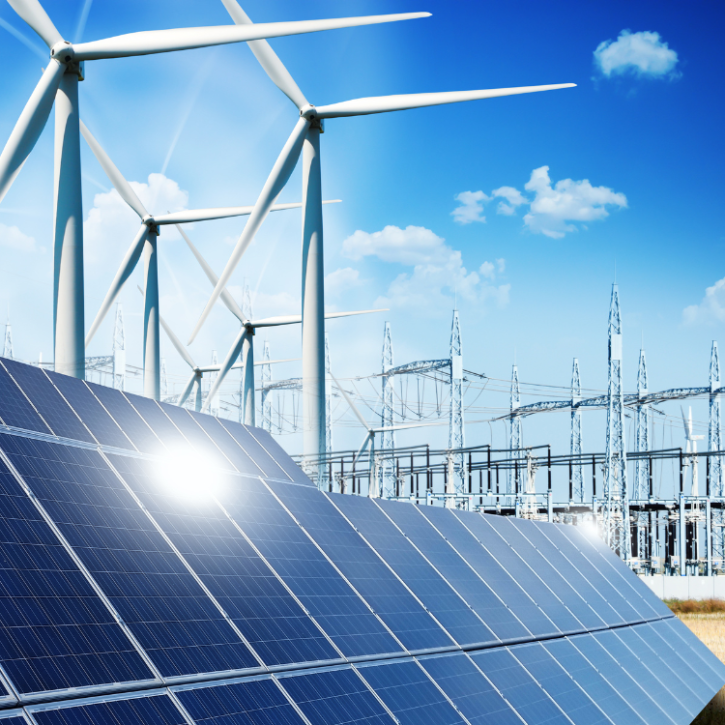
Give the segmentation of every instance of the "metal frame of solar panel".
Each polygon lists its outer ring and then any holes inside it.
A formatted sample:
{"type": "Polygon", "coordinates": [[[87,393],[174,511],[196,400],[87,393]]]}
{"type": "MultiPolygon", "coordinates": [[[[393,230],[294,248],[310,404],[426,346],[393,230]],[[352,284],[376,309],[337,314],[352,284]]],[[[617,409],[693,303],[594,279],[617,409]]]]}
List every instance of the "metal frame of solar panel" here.
{"type": "Polygon", "coordinates": [[[725,668],[600,541],[575,528],[445,509],[320,492],[271,437],[262,431],[3,359],[0,363],[0,725],[90,725],[106,723],[177,725],[328,725],[341,724],[459,725],[567,723],[571,725],[689,723],[725,682],[725,668]],[[204,459],[205,469],[193,474],[191,497],[170,473],[181,454],[204,459]]]}

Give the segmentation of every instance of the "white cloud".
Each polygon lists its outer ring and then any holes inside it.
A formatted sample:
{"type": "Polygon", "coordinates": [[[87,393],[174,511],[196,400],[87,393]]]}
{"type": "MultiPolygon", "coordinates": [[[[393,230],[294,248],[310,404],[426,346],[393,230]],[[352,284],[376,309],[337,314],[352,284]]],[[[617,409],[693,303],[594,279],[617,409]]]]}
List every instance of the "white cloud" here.
{"type": "Polygon", "coordinates": [[[482,277],[490,279],[495,279],[495,268],[493,263],[486,261],[482,263],[479,269],[479,273],[482,277]]]}
{"type": "Polygon", "coordinates": [[[713,286],[706,288],[706,293],[700,304],[686,307],[683,312],[683,319],[686,324],[691,324],[721,322],[725,321],[725,278],[717,281],[713,286]]]}
{"type": "Polygon", "coordinates": [[[325,292],[326,296],[337,297],[351,288],[360,285],[359,271],[349,267],[337,269],[325,276],[325,292]]]}
{"type": "MultiPolygon", "coordinates": [[[[91,262],[104,260],[108,253],[121,249],[125,250],[131,243],[140,226],[140,220],[136,214],[121,198],[116,190],[112,189],[108,192],[96,194],[93,205],[84,224],[84,247],[91,262]]],[[[161,174],[154,173],[149,175],[147,183],[131,181],[130,185],[149,212],[159,214],[187,209],[188,193],[180,188],[177,182],[161,174]]],[[[181,238],[175,228],[170,225],[161,229],[161,241],[174,240],[181,238]]]]}
{"type": "Polygon", "coordinates": [[[498,273],[501,274],[505,272],[505,270],[506,262],[504,258],[500,258],[495,260],[498,268],[498,273]]]}
{"type": "Polygon", "coordinates": [[[576,181],[569,179],[558,181],[553,187],[548,172],[550,167],[544,166],[533,171],[530,180],[525,186],[526,190],[534,193],[534,199],[530,203],[530,210],[524,217],[524,224],[534,233],[541,233],[553,238],[562,238],[564,234],[579,229],[572,222],[586,223],[606,218],[609,214],[607,207],[627,208],[627,200],[624,194],[618,193],[604,186],[595,187],[587,180],[576,181]]]}
{"type": "Polygon", "coordinates": [[[480,222],[485,223],[486,219],[483,215],[483,205],[491,199],[484,192],[480,191],[473,192],[469,191],[463,191],[454,198],[462,204],[451,212],[455,222],[464,225],[474,222],[480,222]]]}
{"type": "Polygon", "coordinates": [[[607,40],[599,44],[594,53],[595,63],[606,77],[630,73],[640,76],[658,77],[675,76],[674,69],[678,62],[677,52],[668,47],[657,32],[647,31],[633,33],[623,29],[616,41],[607,40]]]}
{"type": "Polygon", "coordinates": [[[6,248],[18,250],[24,252],[34,252],[36,248],[36,243],[34,238],[25,234],[16,226],[8,226],[0,223],[0,246],[6,248]]]}
{"type": "Polygon", "coordinates": [[[504,199],[506,201],[500,201],[497,207],[497,213],[503,215],[510,216],[514,214],[517,207],[527,202],[526,198],[515,188],[508,186],[502,186],[492,192],[492,197],[504,199]]]}
{"type": "Polygon", "coordinates": [[[398,263],[411,266],[418,264],[443,261],[451,250],[445,245],[445,241],[430,230],[423,227],[409,226],[404,229],[390,225],[378,232],[370,233],[359,230],[343,241],[342,255],[357,261],[367,256],[374,256],[386,262],[398,263]]]}

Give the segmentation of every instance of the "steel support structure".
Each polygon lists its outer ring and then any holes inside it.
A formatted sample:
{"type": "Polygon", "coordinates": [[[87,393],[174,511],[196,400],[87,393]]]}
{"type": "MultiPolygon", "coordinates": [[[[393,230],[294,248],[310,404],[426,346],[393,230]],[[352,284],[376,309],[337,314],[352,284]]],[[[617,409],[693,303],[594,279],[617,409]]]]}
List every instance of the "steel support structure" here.
{"type": "Polygon", "coordinates": [[[8,315],[5,328],[3,351],[2,355],[6,358],[11,359],[15,358],[14,357],[12,331],[10,319],[9,314],[8,315]]]}
{"type": "MultiPolygon", "coordinates": [[[[461,495],[465,494],[465,458],[462,450],[465,446],[464,419],[462,394],[463,372],[461,331],[458,311],[454,309],[450,342],[451,376],[451,394],[449,418],[449,435],[448,439],[449,459],[448,468],[448,494],[461,495]]],[[[446,503],[454,505],[454,499],[446,499],[446,503]]]]}
{"type": "Polygon", "coordinates": [[[112,355],[113,358],[112,363],[113,388],[120,390],[125,390],[126,366],[125,334],[122,305],[117,302],[114,325],[112,355]]]}
{"type": "Polygon", "coordinates": [[[572,456],[571,485],[571,498],[573,502],[582,503],[584,499],[584,482],[583,465],[581,461],[582,447],[582,426],[581,411],[578,404],[581,400],[581,383],[578,359],[574,358],[572,372],[571,394],[572,398],[571,423],[570,452],[572,456]]]}
{"type": "Polygon", "coordinates": [[[331,404],[332,400],[331,379],[331,365],[329,339],[327,332],[325,332],[325,365],[326,383],[325,387],[326,399],[326,425],[325,446],[327,455],[331,454],[333,449],[333,436],[332,425],[331,404]]]}
{"type": "Polygon", "coordinates": [[[622,329],[620,305],[617,285],[613,284],[608,329],[608,390],[607,419],[604,474],[603,521],[603,538],[613,551],[626,561],[630,561],[631,555],[628,504],[628,494],[624,416],[624,401],[622,382],[622,329]]]}
{"type": "MultiPolygon", "coordinates": [[[[219,412],[219,400],[218,395],[215,395],[213,400],[210,403],[208,410],[211,415],[218,416],[219,412]]],[[[218,372],[214,370],[209,373],[208,380],[208,392],[212,389],[218,376],[218,372]]],[[[218,355],[217,350],[213,349],[211,356],[211,366],[218,366],[218,355]]]]}
{"type": "MultiPolygon", "coordinates": [[[[522,420],[521,416],[517,414],[520,407],[520,395],[518,373],[517,365],[513,365],[512,372],[510,396],[510,428],[509,447],[512,458],[519,458],[523,442],[522,439],[522,420]]],[[[509,469],[507,473],[507,494],[517,494],[523,490],[523,480],[522,465],[517,465],[513,469],[509,469]]]]}
{"type": "MultiPolygon", "coordinates": [[[[395,436],[393,430],[383,430],[380,437],[380,443],[376,451],[377,459],[373,468],[376,474],[374,484],[377,488],[378,495],[388,499],[396,495],[396,481],[394,463],[395,436]]],[[[382,391],[381,428],[391,428],[394,423],[394,375],[387,374],[394,366],[393,348],[390,323],[385,321],[384,330],[384,338],[382,352],[382,391]]]]}
{"type": "MultiPolygon", "coordinates": [[[[261,410],[262,416],[261,427],[270,434],[272,433],[272,391],[270,387],[272,379],[271,364],[269,364],[270,358],[270,349],[269,342],[265,340],[263,348],[263,362],[261,374],[261,410]]],[[[240,422],[243,422],[243,404],[240,408],[240,422]]],[[[243,385],[244,377],[242,372],[241,386],[243,390],[243,385]]],[[[239,399],[243,401],[243,392],[239,399]]]]}
{"type": "MultiPolygon", "coordinates": [[[[648,394],[648,378],[645,352],[643,348],[640,352],[637,382],[638,402],[636,406],[636,419],[635,452],[643,453],[650,450],[649,437],[649,405],[640,401],[648,394]]],[[[635,478],[633,490],[633,498],[637,500],[645,500],[649,497],[650,463],[649,459],[645,457],[638,457],[635,462],[635,478]]],[[[648,528],[647,513],[638,511],[636,523],[636,555],[640,562],[647,558],[648,546],[648,528]]]]}
{"type": "MultiPolygon", "coordinates": [[[[710,451],[722,451],[721,400],[719,391],[721,387],[719,357],[717,341],[713,341],[711,351],[709,378],[710,385],[709,408],[708,447],[710,451]]],[[[721,508],[712,509],[712,534],[709,538],[708,551],[711,562],[720,570],[725,569],[725,517],[721,508]]],[[[725,493],[725,488],[723,480],[722,456],[716,455],[709,458],[709,476],[710,480],[709,495],[715,497],[723,497],[725,493]]]]}

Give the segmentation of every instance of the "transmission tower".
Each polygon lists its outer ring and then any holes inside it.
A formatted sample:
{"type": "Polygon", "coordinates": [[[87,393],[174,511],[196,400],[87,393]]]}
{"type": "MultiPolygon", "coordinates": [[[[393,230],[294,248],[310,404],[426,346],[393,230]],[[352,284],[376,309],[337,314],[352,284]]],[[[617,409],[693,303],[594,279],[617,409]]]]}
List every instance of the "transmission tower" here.
{"type": "MultiPolygon", "coordinates": [[[[721,404],[720,395],[713,392],[721,387],[719,357],[717,342],[713,341],[711,350],[710,371],[709,376],[710,382],[708,445],[710,451],[722,451],[721,404]]],[[[712,532],[712,558],[722,568],[725,564],[725,519],[722,508],[712,508],[713,521],[712,532]]],[[[722,459],[720,455],[710,456],[710,496],[721,497],[725,494],[723,480],[722,459]]]]}
{"type": "Polygon", "coordinates": [[[630,560],[630,548],[627,475],[622,377],[622,332],[621,315],[617,285],[613,284],[608,329],[608,374],[607,421],[605,459],[603,512],[604,540],[624,560],[630,560]]]}
{"type": "Polygon", "coordinates": [[[113,360],[113,388],[120,390],[125,390],[126,364],[125,337],[123,314],[121,303],[117,303],[113,335],[113,344],[112,348],[113,360]]]}
{"type": "Polygon", "coordinates": [[[161,401],[165,400],[168,395],[168,391],[167,376],[165,358],[162,357],[160,367],[160,387],[161,401]]]}
{"type": "MultiPolygon", "coordinates": [[[[510,423],[510,441],[509,445],[511,458],[519,458],[522,441],[522,421],[520,415],[513,415],[520,408],[520,396],[517,364],[512,369],[511,391],[510,398],[510,410],[511,414],[510,423]]],[[[510,468],[508,472],[507,483],[507,493],[513,494],[523,491],[522,486],[523,478],[521,468],[521,463],[519,460],[519,464],[510,468]]]]}
{"type": "Polygon", "coordinates": [[[327,332],[325,332],[325,361],[326,383],[326,453],[328,456],[332,453],[333,447],[332,418],[331,413],[331,368],[329,342],[329,338],[327,332]]]}
{"type": "MultiPolygon", "coordinates": [[[[640,402],[636,405],[636,425],[635,448],[636,452],[641,453],[649,451],[649,406],[640,402]]],[[[633,494],[634,499],[642,501],[649,497],[650,461],[645,458],[638,458],[635,463],[635,482],[633,494]]],[[[638,512],[636,524],[637,536],[637,557],[641,560],[647,559],[647,549],[648,529],[645,512],[638,512]]],[[[648,379],[645,354],[644,348],[640,352],[637,382],[637,394],[640,401],[648,392],[648,379]]]]}
{"type": "MultiPolygon", "coordinates": [[[[453,316],[450,345],[451,365],[451,393],[448,446],[449,450],[448,493],[462,495],[465,491],[465,468],[464,455],[461,449],[465,446],[462,394],[463,371],[462,360],[462,343],[459,316],[458,311],[454,309],[453,316]]],[[[447,503],[453,504],[453,500],[447,499],[447,503]]]]}
{"type": "Polygon", "coordinates": [[[9,313],[8,314],[5,329],[4,343],[3,350],[3,357],[10,359],[14,358],[12,331],[9,313]]]}
{"type": "MultiPolygon", "coordinates": [[[[219,411],[219,397],[217,393],[210,403],[208,409],[210,414],[218,417],[219,411]]],[[[214,371],[209,374],[209,391],[211,390],[218,375],[218,372],[214,371]]],[[[218,365],[218,356],[216,350],[212,350],[211,361],[211,365],[214,366],[218,365]]]]}
{"type": "Polygon", "coordinates": [[[572,496],[573,500],[580,503],[584,502],[584,486],[583,465],[581,460],[582,448],[582,428],[581,411],[577,404],[581,399],[581,383],[578,359],[574,358],[573,363],[571,390],[572,402],[570,451],[573,459],[572,466],[572,496]]]}
{"type": "Polygon", "coordinates": [[[253,320],[252,300],[252,296],[250,286],[245,278],[242,299],[242,303],[241,307],[243,315],[248,320],[253,320]]]}
{"type": "MultiPolygon", "coordinates": [[[[269,342],[265,339],[263,349],[263,361],[261,377],[262,391],[261,390],[262,428],[266,431],[272,433],[272,392],[269,388],[272,378],[270,360],[270,351],[269,342]]],[[[242,423],[243,411],[240,405],[240,421],[242,423]]],[[[240,400],[244,399],[240,395],[240,400]]]]}
{"type": "MultiPolygon", "coordinates": [[[[376,472],[376,482],[377,490],[383,498],[388,498],[396,495],[396,485],[394,462],[394,455],[395,439],[393,430],[383,430],[381,437],[381,442],[378,452],[378,464],[373,467],[376,472]]],[[[384,340],[382,352],[382,400],[381,427],[388,428],[393,426],[394,384],[394,375],[385,375],[393,366],[393,349],[390,324],[385,321],[384,332],[384,340]]]]}

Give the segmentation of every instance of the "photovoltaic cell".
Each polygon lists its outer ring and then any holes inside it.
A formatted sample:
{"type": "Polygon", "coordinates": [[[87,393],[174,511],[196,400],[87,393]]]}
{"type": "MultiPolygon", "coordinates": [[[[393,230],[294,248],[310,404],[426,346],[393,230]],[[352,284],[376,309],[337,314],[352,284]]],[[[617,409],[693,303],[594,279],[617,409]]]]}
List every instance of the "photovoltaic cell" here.
{"type": "Polygon", "coordinates": [[[667,714],[629,674],[619,662],[590,634],[574,636],[570,640],[574,645],[638,714],[648,725],[655,725],[674,722],[667,714]]]}
{"type": "MultiPolygon", "coordinates": [[[[2,405],[0,409],[0,417],[5,425],[50,435],[54,434],[41,418],[2,364],[0,364],[0,398],[2,405]]],[[[0,359],[0,363],[8,362],[4,359],[0,359]]]]}
{"type": "Polygon", "coordinates": [[[159,440],[131,405],[121,391],[92,383],[86,382],[92,392],[140,452],[155,454],[163,454],[165,449],[159,440]]]}
{"type": "Polygon", "coordinates": [[[502,697],[467,656],[462,654],[420,658],[419,662],[465,717],[471,725],[521,725],[521,720],[512,708],[502,697]]]}
{"type": "MultiPolygon", "coordinates": [[[[109,456],[112,464],[139,497],[144,505],[247,639],[267,665],[339,659],[339,655],[273,573],[211,497],[184,497],[159,485],[158,477],[151,462],[122,456],[109,456]]],[[[227,487],[235,486],[236,480],[230,477],[226,482],[227,487]]]]}
{"type": "MultiPolygon", "coordinates": [[[[374,501],[367,497],[333,494],[327,496],[343,513],[367,541],[390,566],[459,644],[471,644],[496,641],[496,637],[451,586],[420,554],[395,526],[374,501]]],[[[401,507],[413,508],[406,503],[390,502],[384,509],[389,512],[401,507]]],[[[433,528],[429,527],[431,539],[440,536],[433,528]]]]}
{"type": "MultiPolygon", "coordinates": [[[[153,678],[151,673],[75,563],[5,465],[0,460],[0,662],[20,692],[26,693],[153,678]]],[[[2,435],[0,442],[2,446],[12,436],[2,435]]]]}
{"type": "Polygon", "coordinates": [[[510,650],[514,656],[575,725],[607,725],[611,721],[586,693],[570,676],[563,667],[541,644],[534,644],[515,647],[510,650]]]}
{"type": "Polygon", "coordinates": [[[2,722],[2,725],[28,725],[28,721],[25,720],[22,716],[18,715],[6,717],[3,717],[2,713],[0,713],[0,722],[2,722]]]}
{"type": "MultiPolygon", "coordinates": [[[[553,623],[563,632],[582,630],[582,625],[551,590],[528,565],[501,532],[501,523],[511,526],[502,517],[476,514],[464,517],[460,515],[466,512],[456,512],[480,542],[518,582],[525,586],[527,592],[553,623]]],[[[503,529],[504,533],[508,533],[508,529],[503,529]]]]}
{"type": "Polygon", "coordinates": [[[255,438],[246,427],[234,421],[219,418],[218,421],[242,448],[250,458],[251,457],[260,469],[265,478],[273,478],[286,481],[291,479],[279,464],[270,454],[255,438]]]}
{"type": "Polygon", "coordinates": [[[518,582],[513,579],[511,574],[488,552],[462,523],[479,515],[472,513],[460,519],[449,509],[421,505],[420,511],[437,529],[516,616],[533,635],[538,635],[558,633],[558,629],[536,604],[518,582]]]}
{"type": "Polygon", "coordinates": [[[519,555],[533,571],[547,586],[579,624],[579,628],[591,629],[604,626],[605,622],[555,566],[526,538],[520,528],[513,523],[515,519],[511,517],[493,516],[487,518],[489,523],[519,555]]]}
{"type": "Polygon", "coordinates": [[[184,717],[167,695],[158,695],[100,702],[92,704],[54,709],[34,710],[33,715],[39,725],[188,725],[184,717]]]}
{"type": "Polygon", "coordinates": [[[304,725],[304,721],[293,707],[279,688],[270,678],[210,687],[175,690],[176,696],[197,725],[304,725]]]}
{"type": "Polygon", "coordinates": [[[347,723],[360,723],[364,725],[393,725],[394,722],[384,708],[353,670],[348,668],[299,676],[279,678],[279,682],[299,707],[312,725],[343,725],[347,723]]]}
{"type": "Polygon", "coordinates": [[[124,396],[149,427],[156,435],[164,445],[167,451],[172,452],[186,449],[188,443],[180,431],[165,414],[156,401],[142,396],[124,393],[124,396]]]}
{"type": "Polygon", "coordinates": [[[270,487],[348,580],[408,650],[452,646],[454,642],[416,600],[323,494],[315,488],[278,483],[268,483],[270,487]]]}
{"type": "Polygon", "coordinates": [[[605,598],[552,542],[543,532],[552,529],[551,525],[524,519],[511,518],[510,523],[528,539],[545,559],[588,604],[607,625],[623,624],[623,619],[605,598]]]}
{"type": "Polygon", "coordinates": [[[440,573],[445,574],[445,579],[463,598],[490,628],[495,636],[501,639],[505,639],[530,636],[529,632],[515,616],[455,550],[420,512],[422,507],[379,500],[377,503],[440,573]]]}
{"type": "MultiPolygon", "coordinates": [[[[355,592],[350,587],[315,545],[289,515],[262,482],[253,479],[239,478],[233,490],[224,491],[220,496],[224,507],[286,584],[346,656],[356,656],[400,652],[400,646],[355,592]]],[[[330,506],[316,489],[309,489],[312,494],[317,495],[325,507],[330,506]]],[[[280,484],[283,488],[296,490],[301,487],[280,484]]]]}
{"type": "Polygon", "coordinates": [[[107,412],[82,380],[48,371],[43,371],[76,412],[100,444],[125,449],[134,450],[134,446],[107,412]]]}
{"type": "Polygon", "coordinates": [[[546,723],[562,723],[567,722],[561,711],[554,702],[516,659],[508,648],[500,648],[470,655],[472,659],[524,720],[531,725],[542,725],[546,723]]]}
{"type": "Polygon", "coordinates": [[[424,671],[416,662],[409,661],[390,664],[359,668],[362,675],[396,717],[402,725],[463,725],[464,721],[447,699],[426,675],[424,671]]]}
{"type": "Polygon", "coordinates": [[[81,421],[73,412],[42,370],[36,367],[19,363],[13,360],[3,360],[3,365],[30,400],[46,422],[57,436],[68,438],[93,444],[93,438],[81,421]]]}
{"type": "Polygon", "coordinates": [[[216,418],[188,410],[189,415],[202,427],[218,447],[239,471],[246,474],[257,476],[262,475],[262,470],[236,442],[216,418]]]}
{"type": "Polygon", "coordinates": [[[314,483],[290,457],[274,439],[270,433],[260,428],[243,426],[254,438],[259,444],[263,446],[266,450],[283,469],[294,482],[315,487],[314,483]]]}
{"type": "Polygon", "coordinates": [[[608,716],[615,725],[643,725],[644,721],[632,708],[623,697],[581,653],[568,639],[559,639],[542,643],[543,647],[596,703],[601,710],[608,716]]]}
{"type": "Polygon", "coordinates": [[[15,438],[12,445],[3,442],[4,448],[28,484],[131,630],[164,676],[176,676],[259,666],[250,652],[98,453],[92,451],[25,439],[15,438]]]}

